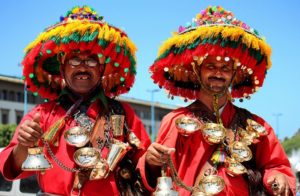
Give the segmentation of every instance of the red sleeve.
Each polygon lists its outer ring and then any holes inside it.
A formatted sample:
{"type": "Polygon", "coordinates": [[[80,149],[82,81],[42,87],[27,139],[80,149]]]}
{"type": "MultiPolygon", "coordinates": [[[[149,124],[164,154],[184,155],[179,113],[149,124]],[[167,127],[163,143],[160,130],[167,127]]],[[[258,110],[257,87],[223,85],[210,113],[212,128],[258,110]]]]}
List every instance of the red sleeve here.
{"type": "MultiPolygon", "coordinates": [[[[164,117],[160,125],[159,131],[155,142],[165,145],[169,147],[175,147],[178,134],[178,133],[174,127],[171,126],[174,126],[174,119],[186,111],[185,109],[181,108],[170,113],[164,117]]],[[[138,164],[137,165],[137,169],[140,173],[142,178],[143,183],[146,188],[147,189],[152,192],[154,191],[154,188],[150,186],[147,180],[146,162],[145,157],[145,153],[139,160],[138,164]]]]}
{"type": "Polygon", "coordinates": [[[142,122],[139,118],[135,113],[133,109],[127,103],[123,103],[122,101],[122,105],[125,111],[126,117],[126,122],[128,127],[140,140],[143,148],[139,150],[138,151],[134,156],[133,159],[136,163],[137,162],[139,158],[143,155],[146,150],[151,143],[150,137],[149,136],[142,122]]]}
{"type": "Polygon", "coordinates": [[[257,143],[255,157],[257,166],[262,172],[263,176],[263,180],[264,188],[265,186],[270,194],[272,191],[267,183],[268,178],[273,175],[277,173],[281,173],[285,174],[288,180],[291,189],[294,196],[296,193],[296,179],[291,168],[291,166],[286,154],[285,153],[271,126],[258,116],[254,116],[254,120],[255,120],[264,126],[268,131],[268,135],[261,138],[261,142],[257,143]]]}
{"type": "MultiPolygon", "coordinates": [[[[0,154],[0,170],[3,175],[5,179],[9,180],[13,180],[27,177],[34,174],[34,172],[21,172],[19,175],[15,176],[13,170],[13,165],[12,160],[13,162],[12,152],[14,148],[17,144],[18,143],[17,138],[19,130],[20,125],[26,120],[30,120],[33,118],[34,114],[41,110],[41,105],[39,105],[34,108],[27,114],[25,115],[16,129],[16,130],[13,137],[8,146],[6,146],[0,154]]],[[[41,116],[41,123],[42,121],[42,114],[41,116]]]]}

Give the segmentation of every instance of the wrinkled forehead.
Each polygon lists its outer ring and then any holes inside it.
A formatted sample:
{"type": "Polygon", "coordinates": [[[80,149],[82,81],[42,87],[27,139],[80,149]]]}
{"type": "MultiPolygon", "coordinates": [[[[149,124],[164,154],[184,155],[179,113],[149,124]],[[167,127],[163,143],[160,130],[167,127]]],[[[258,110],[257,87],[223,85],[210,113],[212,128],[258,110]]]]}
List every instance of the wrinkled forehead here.
{"type": "Polygon", "coordinates": [[[234,59],[231,58],[226,56],[214,56],[210,55],[208,56],[204,59],[202,64],[204,65],[209,64],[225,64],[233,67],[234,65],[234,59]]]}

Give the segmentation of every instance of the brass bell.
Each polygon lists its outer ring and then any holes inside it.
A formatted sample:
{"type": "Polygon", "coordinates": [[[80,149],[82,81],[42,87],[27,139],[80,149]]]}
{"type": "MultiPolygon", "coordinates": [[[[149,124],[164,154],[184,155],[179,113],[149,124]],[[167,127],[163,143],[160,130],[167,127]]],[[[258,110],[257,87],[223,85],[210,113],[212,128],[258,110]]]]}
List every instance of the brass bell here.
{"type": "Polygon", "coordinates": [[[171,177],[164,176],[157,178],[157,184],[155,192],[153,192],[153,196],[177,196],[179,195],[177,191],[175,190],[174,190],[171,177]]]}
{"type": "Polygon", "coordinates": [[[47,159],[43,152],[43,147],[35,147],[31,148],[28,148],[28,155],[26,159],[22,164],[22,167],[21,167],[23,171],[39,171],[43,172],[48,169],[52,168],[52,165],[47,159]]]}

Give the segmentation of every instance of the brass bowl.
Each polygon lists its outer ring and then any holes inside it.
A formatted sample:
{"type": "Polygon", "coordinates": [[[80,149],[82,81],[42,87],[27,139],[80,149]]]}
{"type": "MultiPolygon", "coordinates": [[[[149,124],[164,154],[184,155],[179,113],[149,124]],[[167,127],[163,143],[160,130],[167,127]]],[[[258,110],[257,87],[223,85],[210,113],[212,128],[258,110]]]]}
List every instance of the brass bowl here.
{"type": "Polygon", "coordinates": [[[247,119],[247,123],[250,128],[251,129],[256,132],[261,136],[264,136],[268,134],[268,132],[265,127],[255,121],[251,119],[247,119]]]}
{"type": "Polygon", "coordinates": [[[240,128],[238,128],[238,133],[242,141],[246,143],[247,145],[251,145],[254,141],[255,139],[259,137],[259,135],[256,131],[255,133],[252,129],[248,129],[247,127],[247,130],[240,128]]]}
{"type": "Polygon", "coordinates": [[[84,168],[90,168],[96,166],[100,159],[100,154],[95,148],[89,147],[83,147],[85,148],[81,148],[77,150],[76,150],[73,156],[74,160],[76,163],[78,165],[84,168]]]}
{"type": "Polygon", "coordinates": [[[229,157],[227,157],[225,163],[226,172],[231,176],[237,176],[242,174],[247,173],[247,169],[239,162],[229,157]]]}
{"type": "Polygon", "coordinates": [[[231,157],[235,159],[236,161],[240,162],[249,161],[252,157],[252,152],[245,142],[239,141],[235,141],[229,145],[229,150],[231,154],[231,157]]]}
{"type": "Polygon", "coordinates": [[[185,117],[178,118],[175,120],[175,124],[177,128],[179,133],[185,136],[188,136],[195,132],[200,130],[200,122],[195,118],[193,118],[185,116],[185,117]]]}
{"type": "Polygon", "coordinates": [[[219,143],[225,138],[226,134],[226,130],[221,124],[211,123],[206,123],[204,126],[203,131],[202,129],[202,134],[205,140],[210,144],[217,144],[219,143]]]}
{"type": "Polygon", "coordinates": [[[200,190],[204,192],[206,196],[207,195],[214,195],[219,193],[223,190],[225,186],[225,182],[224,181],[220,176],[216,175],[207,175],[209,176],[205,176],[200,180],[199,185],[200,190]]]}
{"type": "Polygon", "coordinates": [[[64,137],[67,143],[72,146],[78,147],[82,147],[86,145],[89,141],[89,135],[87,130],[81,127],[77,126],[75,126],[68,130],[64,133],[64,137]]]}

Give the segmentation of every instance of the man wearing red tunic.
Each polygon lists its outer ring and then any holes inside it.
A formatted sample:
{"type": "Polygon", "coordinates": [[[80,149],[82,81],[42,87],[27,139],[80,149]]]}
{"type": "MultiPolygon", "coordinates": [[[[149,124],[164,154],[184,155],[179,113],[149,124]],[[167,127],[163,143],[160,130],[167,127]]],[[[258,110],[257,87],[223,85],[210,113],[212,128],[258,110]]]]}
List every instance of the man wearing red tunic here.
{"type": "Polygon", "coordinates": [[[19,125],[11,142],[0,154],[0,171],[6,179],[11,180],[27,177],[36,173],[41,190],[40,195],[80,195],[84,196],[101,195],[112,195],[141,194],[143,190],[135,186],[139,177],[134,172],[135,166],[139,158],[150,144],[150,140],[142,123],[131,107],[112,98],[128,91],[134,82],[135,68],[135,47],[124,32],[117,28],[109,25],[91,7],[75,7],[62,18],[60,22],[48,28],[33,42],[26,49],[26,54],[23,61],[23,73],[27,89],[46,98],[48,102],[38,105],[24,117],[19,125]],[[45,161],[42,163],[37,161],[36,157],[45,161]],[[44,154],[46,159],[42,159],[44,154]]]}
{"type": "Polygon", "coordinates": [[[161,186],[155,191],[156,178],[163,174],[159,181],[166,180],[166,175],[172,175],[175,188],[181,195],[260,195],[266,194],[279,195],[295,195],[295,178],[286,155],[272,128],[261,118],[244,109],[234,106],[231,102],[232,98],[250,98],[250,94],[256,92],[258,88],[262,86],[265,74],[271,65],[270,56],[271,49],[256,31],[234,17],[232,13],[218,6],[212,7],[211,6],[197,15],[191,24],[185,27],[180,27],[178,33],[166,41],[160,49],[159,57],[150,68],[154,82],[168,90],[171,96],[180,96],[186,99],[192,99],[197,100],[185,108],[180,108],[166,115],[163,120],[155,143],[150,146],[145,154],[140,160],[137,167],[141,174],[145,187],[159,195],[167,192],[176,195],[171,187],[161,186]],[[168,166],[166,170],[163,166],[168,166]]]}

